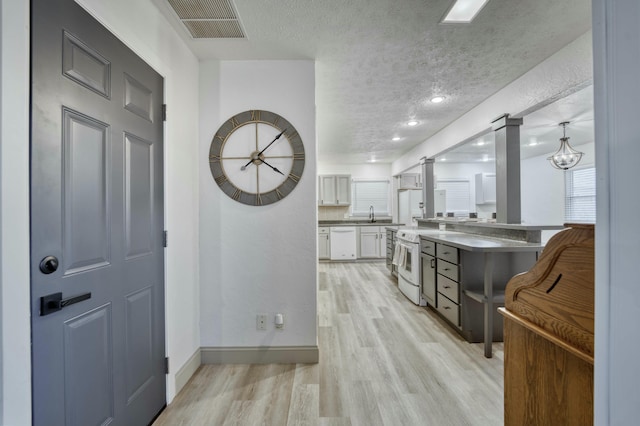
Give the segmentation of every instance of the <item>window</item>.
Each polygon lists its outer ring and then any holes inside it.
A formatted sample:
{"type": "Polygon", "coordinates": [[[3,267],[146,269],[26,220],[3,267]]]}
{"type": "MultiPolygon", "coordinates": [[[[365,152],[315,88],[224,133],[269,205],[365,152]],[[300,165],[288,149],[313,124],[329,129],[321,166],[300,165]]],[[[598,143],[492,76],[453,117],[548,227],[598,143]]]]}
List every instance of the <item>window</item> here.
{"type": "Polygon", "coordinates": [[[390,216],[389,199],[389,192],[390,184],[389,180],[361,180],[353,179],[352,186],[352,216],[368,216],[370,207],[373,206],[376,216],[390,216]]]}
{"type": "Polygon", "coordinates": [[[445,195],[446,205],[446,212],[453,212],[456,217],[467,217],[470,210],[470,187],[469,180],[465,179],[444,179],[440,180],[437,180],[437,189],[446,191],[445,195]]]}
{"type": "Polygon", "coordinates": [[[595,223],[596,217],[596,210],[595,167],[572,170],[565,172],[565,221],[570,222],[582,222],[595,223]]]}

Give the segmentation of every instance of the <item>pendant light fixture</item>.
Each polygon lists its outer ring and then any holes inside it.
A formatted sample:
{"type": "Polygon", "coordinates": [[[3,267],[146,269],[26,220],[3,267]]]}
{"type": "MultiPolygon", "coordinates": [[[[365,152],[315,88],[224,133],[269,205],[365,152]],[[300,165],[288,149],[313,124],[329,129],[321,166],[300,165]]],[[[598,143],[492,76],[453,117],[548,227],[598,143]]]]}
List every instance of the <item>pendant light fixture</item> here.
{"type": "Polygon", "coordinates": [[[558,125],[563,126],[563,137],[559,139],[561,143],[559,149],[551,156],[547,158],[553,167],[558,169],[567,170],[578,164],[582,157],[583,153],[576,150],[571,147],[568,141],[570,137],[566,137],[566,125],[571,122],[563,122],[558,125]]]}

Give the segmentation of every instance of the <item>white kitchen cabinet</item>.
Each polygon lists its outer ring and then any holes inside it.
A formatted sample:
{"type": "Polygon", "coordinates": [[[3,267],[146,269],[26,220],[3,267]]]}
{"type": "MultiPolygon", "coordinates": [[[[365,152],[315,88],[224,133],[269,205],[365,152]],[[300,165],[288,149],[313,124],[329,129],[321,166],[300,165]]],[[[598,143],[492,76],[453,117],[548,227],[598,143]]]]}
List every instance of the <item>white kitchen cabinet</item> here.
{"type": "Polygon", "coordinates": [[[346,206],[351,204],[351,175],[319,175],[319,188],[318,192],[319,196],[318,204],[324,206],[346,206]]]}
{"type": "Polygon", "coordinates": [[[377,226],[360,226],[360,234],[359,238],[360,244],[360,249],[359,258],[384,258],[386,255],[386,231],[385,227],[377,226]]]}
{"type": "Polygon", "coordinates": [[[417,173],[409,173],[407,174],[403,174],[399,176],[399,189],[415,189],[422,188],[422,178],[421,174],[417,173]]]}
{"type": "Polygon", "coordinates": [[[330,227],[318,227],[318,255],[319,259],[330,259],[330,227]]]}
{"type": "Polygon", "coordinates": [[[495,173],[479,173],[475,175],[475,184],[476,204],[483,204],[496,203],[496,177],[495,173]]]}

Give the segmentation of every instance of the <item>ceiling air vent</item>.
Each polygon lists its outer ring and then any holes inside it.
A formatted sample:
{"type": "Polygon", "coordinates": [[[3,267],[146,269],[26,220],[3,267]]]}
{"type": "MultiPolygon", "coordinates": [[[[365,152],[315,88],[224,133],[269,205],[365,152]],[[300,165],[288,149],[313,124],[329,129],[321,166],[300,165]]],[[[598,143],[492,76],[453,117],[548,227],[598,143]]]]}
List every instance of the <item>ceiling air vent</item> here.
{"type": "Polygon", "coordinates": [[[245,38],[243,30],[230,0],[167,0],[181,21],[188,30],[193,38],[223,38],[227,39],[232,38],[245,38]]]}

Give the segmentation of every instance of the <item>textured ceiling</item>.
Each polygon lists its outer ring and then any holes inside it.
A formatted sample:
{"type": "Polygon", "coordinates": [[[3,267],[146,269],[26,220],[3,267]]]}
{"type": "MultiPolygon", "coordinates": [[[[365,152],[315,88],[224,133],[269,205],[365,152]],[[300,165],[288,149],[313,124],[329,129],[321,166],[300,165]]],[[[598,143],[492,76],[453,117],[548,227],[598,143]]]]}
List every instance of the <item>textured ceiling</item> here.
{"type": "Polygon", "coordinates": [[[315,59],[318,151],[319,160],[343,163],[364,163],[374,155],[377,161],[390,162],[429,137],[590,29],[591,23],[590,0],[491,0],[470,25],[444,25],[438,23],[454,0],[232,0],[246,34],[247,40],[214,40],[192,39],[164,0],[151,0],[161,9],[197,56],[203,59],[315,59]],[[445,102],[430,104],[429,99],[436,95],[446,96],[445,102]],[[412,118],[420,123],[412,129],[405,124],[412,118]],[[396,136],[402,138],[395,143],[391,139],[396,136]]]}
{"type": "MultiPolygon", "coordinates": [[[[549,156],[558,149],[560,144],[559,139],[564,135],[560,122],[570,122],[566,127],[566,135],[571,146],[578,149],[582,145],[594,142],[593,86],[590,85],[525,116],[521,128],[520,137],[521,147],[520,151],[522,159],[545,155],[549,156]]],[[[459,145],[448,151],[436,157],[436,161],[459,162],[495,161],[494,136],[492,131],[485,135],[459,145]]]]}

